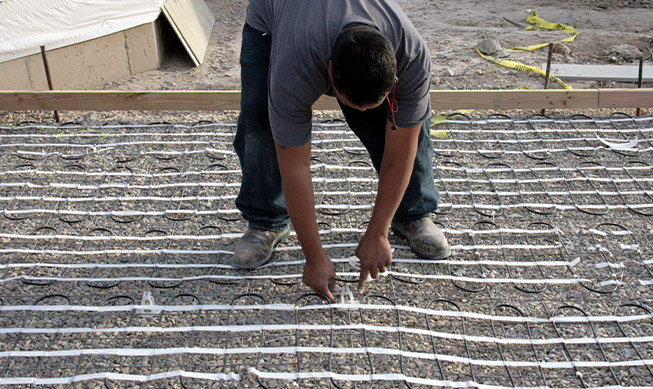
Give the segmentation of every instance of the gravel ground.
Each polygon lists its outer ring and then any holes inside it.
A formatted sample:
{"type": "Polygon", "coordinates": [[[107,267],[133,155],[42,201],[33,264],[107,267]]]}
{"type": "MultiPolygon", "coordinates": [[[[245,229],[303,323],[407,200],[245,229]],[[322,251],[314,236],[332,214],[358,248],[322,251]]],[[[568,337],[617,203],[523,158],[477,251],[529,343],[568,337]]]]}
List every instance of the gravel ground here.
{"type": "MultiPolygon", "coordinates": [[[[12,123],[1,127],[0,267],[0,344],[1,384],[83,387],[367,387],[436,386],[553,387],[651,386],[653,254],[651,144],[652,117],[633,118],[620,113],[594,118],[578,115],[554,120],[541,116],[453,116],[441,126],[447,136],[434,139],[436,184],[441,193],[441,206],[433,218],[443,226],[454,252],[446,261],[420,261],[399,236],[391,235],[395,259],[389,275],[371,283],[365,296],[343,293],[341,303],[332,306],[301,284],[303,257],[295,235],[279,246],[271,264],[250,273],[230,268],[227,261],[246,226],[233,204],[240,180],[239,162],[233,152],[234,117],[227,113],[220,122],[167,122],[87,121],[62,125],[12,123]]],[[[354,288],[357,276],[349,261],[369,217],[377,182],[364,148],[336,116],[316,118],[313,157],[317,212],[324,247],[336,264],[339,286],[354,288]]]]}
{"type": "MultiPolygon", "coordinates": [[[[295,235],[278,247],[271,264],[247,273],[227,266],[235,243],[246,225],[233,205],[240,180],[240,167],[231,145],[237,112],[61,112],[65,124],[53,124],[52,112],[0,112],[0,385],[88,388],[105,387],[172,387],[176,388],[287,387],[648,387],[653,386],[653,293],[653,233],[652,116],[635,119],[613,111],[549,112],[547,118],[530,112],[488,112],[454,116],[440,127],[447,136],[434,139],[436,184],[441,193],[441,206],[432,218],[444,228],[454,252],[447,261],[422,261],[410,251],[406,241],[391,233],[395,259],[389,275],[371,283],[365,296],[343,293],[341,303],[332,306],[301,284],[303,258],[295,235]]],[[[502,68],[480,58],[474,50],[480,39],[493,39],[507,48],[557,39],[556,33],[522,31],[528,10],[536,8],[544,19],[574,25],[581,35],[554,53],[553,63],[632,65],[651,48],[650,1],[550,1],[535,5],[512,2],[479,3],[475,0],[443,2],[401,0],[401,4],[430,47],[433,65],[432,89],[488,89],[541,88],[543,78],[502,68]]],[[[338,287],[354,287],[358,277],[349,262],[369,218],[377,183],[367,155],[355,136],[342,124],[339,112],[315,112],[313,163],[315,197],[323,244],[338,270],[338,287]]],[[[111,82],[96,89],[139,90],[239,90],[238,50],[246,1],[206,0],[216,19],[204,65],[194,68],[182,49],[167,54],[161,69],[111,82]]],[[[546,50],[511,54],[511,59],[537,66],[546,61],[546,50]]],[[[632,83],[576,81],[573,88],[635,87],[632,83]]]]}

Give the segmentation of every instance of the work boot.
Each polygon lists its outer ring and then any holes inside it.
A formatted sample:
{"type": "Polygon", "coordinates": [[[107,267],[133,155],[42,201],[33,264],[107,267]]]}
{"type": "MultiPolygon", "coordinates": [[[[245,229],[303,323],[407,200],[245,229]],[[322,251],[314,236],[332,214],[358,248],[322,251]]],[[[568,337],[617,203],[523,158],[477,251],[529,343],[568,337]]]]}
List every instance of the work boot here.
{"type": "Polygon", "coordinates": [[[391,226],[393,231],[408,240],[411,248],[416,254],[425,259],[442,259],[450,256],[451,250],[444,234],[433,222],[428,216],[414,221],[404,223],[399,225],[393,222],[391,226]]]}
{"type": "Polygon", "coordinates": [[[272,251],[277,244],[288,237],[290,230],[290,226],[287,226],[284,230],[277,232],[253,228],[249,228],[237,243],[234,250],[234,254],[230,263],[234,267],[242,269],[254,269],[263,265],[269,261],[272,255],[272,251]]]}

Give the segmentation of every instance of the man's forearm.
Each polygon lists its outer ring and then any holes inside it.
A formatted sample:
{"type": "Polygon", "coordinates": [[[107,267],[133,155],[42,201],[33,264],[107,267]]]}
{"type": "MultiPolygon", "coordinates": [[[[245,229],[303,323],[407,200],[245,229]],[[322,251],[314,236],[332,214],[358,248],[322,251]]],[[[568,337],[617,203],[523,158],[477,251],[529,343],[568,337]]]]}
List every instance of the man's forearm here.
{"type": "Polygon", "coordinates": [[[310,166],[310,144],[294,148],[283,148],[277,144],[277,153],[282,179],[283,191],[287,209],[306,258],[302,281],[316,292],[324,296],[332,302],[336,301],[332,293],[336,291],[335,284],[335,270],[333,264],[324,251],[321,244],[315,213],[314,198],[310,166]]]}
{"type": "Polygon", "coordinates": [[[314,196],[310,167],[310,144],[296,148],[283,148],[277,145],[277,151],[282,178],[283,192],[288,212],[307,260],[323,254],[315,213],[314,196]]]}
{"type": "Polygon", "coordinates": [[[368,231],[377,234],[387,234],[391,221],[403,197],[411,176],[415,160],[417,139],[415,134],[420,128],[398,128],[389,134],[394,137],[398,135],[403,136],[399,144],[393,139],[386,138],[386,146],[380,171],[378,191],[368,231]]]}
{"type": "Polygon", "coordinates": [[[412,163],[407,163],[404,158],[397,158],[397,161],[388,161],[387,165],[385,158],[381,169],[377,194],[371,218],[367,230],[371,233],[381,236],[387,234],[391,221],[400,203],[406,188],[412,169],[412,163]]]}

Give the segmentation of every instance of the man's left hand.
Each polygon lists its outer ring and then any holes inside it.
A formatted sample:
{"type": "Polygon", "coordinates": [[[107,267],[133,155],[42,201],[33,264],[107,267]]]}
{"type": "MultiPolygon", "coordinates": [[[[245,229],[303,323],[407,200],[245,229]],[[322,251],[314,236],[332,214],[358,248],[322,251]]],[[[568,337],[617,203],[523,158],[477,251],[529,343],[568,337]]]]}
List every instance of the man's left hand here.
{"type": "Polygon", "coordinates": [[[368,275],[373,279],[377,278],[379,274],[385,272],[392,262],[392,252],[387,235],[383,236],[370,234],[368,230],[361,240],[356,250],[356,255],[360,260],[360,266],[361,266],[359,279],[358,290],[359,294],[363,294],[368,275]]]}

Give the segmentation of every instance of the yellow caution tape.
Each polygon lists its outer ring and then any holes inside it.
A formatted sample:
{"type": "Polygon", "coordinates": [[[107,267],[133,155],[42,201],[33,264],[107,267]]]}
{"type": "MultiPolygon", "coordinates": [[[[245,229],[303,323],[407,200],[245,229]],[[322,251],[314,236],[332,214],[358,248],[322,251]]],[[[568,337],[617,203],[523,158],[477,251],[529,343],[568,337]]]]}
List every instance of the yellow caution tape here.
{"type": "MultiPolygon", "coordinates": [[[[546,72],[534,66],[528,65],[515,61],[502,59],[482,54],[477,46],[476,50],[479,55],[483,58],[490,61],[502,66],[524,72],[529,72],[541,74],[541,75],[546,77],[546,72]]],[[[565,89],[572,89],[572,87],[564,82],[559,78],[553,75],[549,74],[549,79],[556,82],[565,89]]]]}
{"type": "MultiPolygon", "coordinates": [[[[507,50],[509,51],[531,51],[546,47],[550,44],[567,43],[572,42],[579,33],[574,27],[559,23],[551,23],[539,17],[537,11],[531,11],[526,21],[531,25],[525,28],[528,30],[559,30],[563,31],[567,34],[566,38],[557,41],[523,47],[516,47],[507,50]]],[[[477,47],[475,51],[483,58],[502,66],[524,72],[530,72],[540,74],[546,78],[546,71],[534,66],[524,64],[516,61],[506,60],[483,54],[477,47]]],[[[564,82],[556,76],[550,74],[549,79],[554,81],[565,89],[572,89],[572,87],[564,82]]]]}
{"type": "MultiPolygon", "coordinates": [[[[550,44],[568,43],[572,42],[579,33],[574,27],[560,23],[551,23],[539,17],[537,11],[531,11],[526,20],[530,25],[525,29],[534,31],[541,30],[555,30],[564,31],[568,37],[556,41],[522,47],[516,47],[506,50],[511,51],[534,51],[546,47],[550,44]]],[[[502,59],[481,53],[477,46],[476,51],[481,57],[496,64],[520,71],[536,73],[546,77],[546,72],[534,66],[527,65],[516,61],[502,59]]],[[[437,138],[445,138],[447,134],[445,130],[435,128],[442,124],[446,119],[457,114],[465,114],[475,111],[468,108],[468,110],[459,110],[452,112],[441,112],[434,116],[431,121],[430,136],[437,138]]],[[[572,87],[557,77],[550,74],[549,79],[554,81],[565,89],[572,89],[572,87]]],[[[528,89],[528,87],[522,87],[521,89],[528,89]]]]}
{"type": "Polygon", "coordinates": [[[531,11],[527,17],[527,21],[530,25],[524,29],[533,31],[546,30],[555,30],[564,31],[567,35],[567,37],[560,40],[523,47],[516,47],[507,50],[509,51],[532,51],[546,47],[550,44],[569,43],[573,42],[576,37],[579,33],[574,27],[560,23],[551,23],[539,17],[537,11],[531,11]]]}
{"type": "Polygon", "coordinates": [[[446,130],[442,129],[435,129],[440,125],[447,119],[455,115],[460,114],[465,114],[470,113],[474,111],[473,109],[468,109],[464,110],[459,110],[451,112],[441,112],[431,118],[430,133],[431,137],[443,139],[447,136],[446,130]]]}
{"type": "MultiPolygon", "coordinates": [[[[459,115],[465,115],[471,113],[475,111],[474,109],[464,109],[460,110],[441,112],[436,115],[432,117],[430,127],[430,133],[431,137],[443,139],[445,138],[447,134],[446,130],[442,129],[436,129],[436,127],[440,126],[444,121],[454,116],[459,115]]],[[[523,86],[517,90],[522,90],[531,89],[527,86],[523,86]]]]}
{"type": "Polygon", "coordinates": [[[446,130],[440,129],[439,130],[431,129],[430,132],[431,137],[442,139],[444,139],[446,136],[447,135],[446,130]]]}

